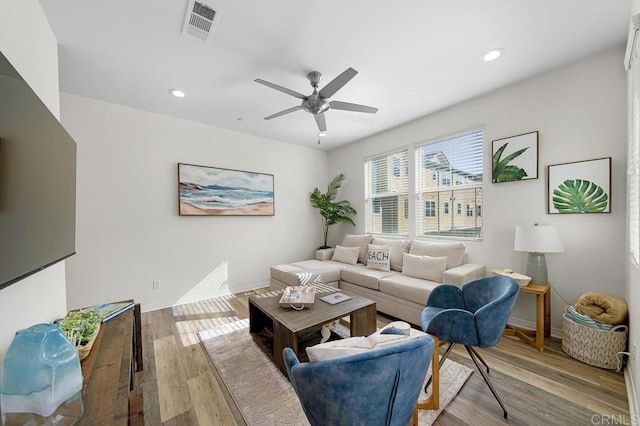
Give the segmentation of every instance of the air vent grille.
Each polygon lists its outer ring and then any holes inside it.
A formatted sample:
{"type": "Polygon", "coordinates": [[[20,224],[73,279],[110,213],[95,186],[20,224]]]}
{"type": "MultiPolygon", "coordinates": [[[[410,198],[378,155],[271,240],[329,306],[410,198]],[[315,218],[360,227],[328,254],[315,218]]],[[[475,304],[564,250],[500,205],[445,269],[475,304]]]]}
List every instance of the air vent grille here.
{"type": "Polygon", "coordinates": [[[204,3],[192,0],[189,3],[183,28],[183,33],[190,35],[204,41],[209,41],[219,19],[219,13],[204,3]]]}

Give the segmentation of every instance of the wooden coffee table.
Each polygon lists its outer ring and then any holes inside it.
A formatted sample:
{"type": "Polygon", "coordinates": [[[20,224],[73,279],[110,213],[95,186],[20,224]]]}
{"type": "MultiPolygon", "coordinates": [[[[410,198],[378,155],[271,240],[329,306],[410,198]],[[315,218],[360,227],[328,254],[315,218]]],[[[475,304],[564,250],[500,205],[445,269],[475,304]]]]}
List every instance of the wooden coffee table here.
{"type": "Polygon", "coordinates": [[[313,306],[300,311],[279,306],[279,302],[281,295],[269,296],[258,295],[249,297],[249,310],[250,332],[256,342],[273,360],[276,365],[286,377],[287,373],[282,354],[284,348],[289,347],[300,357],[300,340],[307,333],[320,330],[323,324],[329,323],[346,316],[350,316],[350,328],[351,336],[360,336],[376,332],[376,303],[368,299],[336,289],[335,293],[342,293],[351,297],[351,299],[332,305],[319,299],[333,293],[324,293],[316,294],[316,300],[313,306]]]}

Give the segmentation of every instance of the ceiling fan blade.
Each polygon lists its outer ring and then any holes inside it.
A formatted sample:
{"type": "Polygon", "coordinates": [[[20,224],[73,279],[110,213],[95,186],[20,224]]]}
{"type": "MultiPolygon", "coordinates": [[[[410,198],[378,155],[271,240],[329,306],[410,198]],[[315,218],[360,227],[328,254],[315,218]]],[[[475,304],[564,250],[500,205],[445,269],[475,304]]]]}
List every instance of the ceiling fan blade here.
{"type": "Polygon", "coordinates": [[[321,132],[325,132],[326,130],[326,122],[325,118],[324,113],[320,113],[318,114],[314,114],[314,117],[318,126],[318,127],[321,132]]]}
{"type": "Polygon", "coordinates": [[[358,73],[354,68],[349,68],[341,74],[336,77],[320,90],[319,95],[321,98],[326,99],[331,97],[340,89],[354,77],[358,73]]]}
{"type": "Polygon", "coordinates": [[[290,95],[300,99],[306,99],[306,96],[302,94],[292,90],[276,84],[260,79],[256,79],[255,82],[262,84],[266,86],[282,92],[290,95]]]}
{"type": "Polygon", "coordinates": [[[264,120],[269,120],[286,114],[302,109],[302,107],[300,106],[296,106],[279,112],[264,118],[264,120]]]}
{"type": "Polygon", "coordinates": [[[378,110],[378,108],[371,107],[362,105],[344,102],[338,101],[331,101],[329,102],[331,109],[351,111],[357,112],[368,113],[376,113],[378,110]]]}

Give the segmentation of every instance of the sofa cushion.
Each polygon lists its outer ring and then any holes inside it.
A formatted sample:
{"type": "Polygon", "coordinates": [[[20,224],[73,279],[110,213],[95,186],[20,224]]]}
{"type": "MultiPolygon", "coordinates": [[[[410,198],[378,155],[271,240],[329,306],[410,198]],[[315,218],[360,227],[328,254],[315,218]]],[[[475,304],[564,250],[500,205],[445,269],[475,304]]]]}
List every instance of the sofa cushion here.
{"type": "Polygon", "coordinates": [[[368,234],[358,235],[350,234],[346,234],[342,241],[340,245],[344,247],[358,247],[360,250],[358,262],[366,265],[367,259],[368,244],[372,241],[372,236],[368,234]]]}
{"type": "Polygon", "coordinates": [[[328,283],[340,280],[340,272],[347,265],[336,262],[326,261],[308,260],[289,264],[275,265],[270,268],[270,276],[275,279],[287,285],[293,286],[310,283],[318,281],[324,283],[328,283]]]}
{"type": "Polygon", "coordinates": [[[390,247],[386,245],[378,245],[368,244],[368,251],[367,262],[366,264],[367,268],[388,272],[390,269],[390,247]]]}
{"type": "Polygon", "coordinates": [[[359,247],[345,247],[337,245],[331,260],[347,264],[354,265],[358,263],[359,253],[359,247]]]}
{"type": "Polygon", "coordinates": [[[441,283],[443,282],[443,275],[446,269],[447,263],[447,257],[442,257],[420,256],[404,253],[403,256],[403,269],[402,274],[412,277],[424,279],[441,283]]]}
{"type": "Polygon", "coordinates": [[[324,361],[336,358],[348,356],[389,347],[406,342],[418,336],[411,337],[404,334],[400,335],[394,334],[373,334],[367,337],[354,337],[332,341],[305,348],[310,362],[324,361]]]}
{"type": "Polygon", "coordinates": [[[354,267],[345,268],[341,273],[341,279],[343,280],[357,285],[375,290],[379,290],[378,281],[382,278],[399,274],[394,271],[383,271],[373,270],[361,265],[358,265],[354,267]]]}
{"type": "Polygon", "coordinates": [[[426,306],[427,298],[433,289],[442,284],[431,281],[412,277],[400,274],[388,277],[379,280],[379,291],[383,293],[426,306]]]}
{"type": "Polygon", "coordinates": [[[447,257],[447,262],[446,269],[448,269],[462,265],[464,262],[466,247],[461,243],[433,243],[415,240],[411,242],[410,254],[422,256],[441,257],[447,257]]]}
{"type": "Polygon", "coordinates": [[[375,237],[372,242],[372,244],[377,245],[386,245],[390,247],[390,269],[401,272],[403,263],[402,253],[409,253],[410,242],[406,240],[400,240],[386,239],[375,237]]]}

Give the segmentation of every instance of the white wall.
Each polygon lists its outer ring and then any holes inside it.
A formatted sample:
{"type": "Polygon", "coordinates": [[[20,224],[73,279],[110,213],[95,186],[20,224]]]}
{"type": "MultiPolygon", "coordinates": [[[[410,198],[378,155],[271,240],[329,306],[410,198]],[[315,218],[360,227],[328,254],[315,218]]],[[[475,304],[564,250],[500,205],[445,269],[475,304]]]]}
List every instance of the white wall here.
{"type": "MultiPolygon", "coordinates": [[[[0,2],[0,50],[43,101],[55,116],[59,117],[58,63],[57,54],[57,43],[39,3],[37,0],[23,0],[0,2]]],[[[16,331],[40,322],[49,322],[64,315],[66,311],[65,262],[61,262],[49,268],[12,285],[0,291],[0,361],[1,361],[16,331]]]]}
{"type": "MultiPolygon", "coordinates": [[[[547,255],[549,278],[555,291],[571,303],[588,290],[625,297],[625,231],[626,93],[626,76],[622,65],[624,50],[620,47],[608,50],[582,61],[476,98],[329,153],[329,176],[343,171],[351,180],[342,195],[351,201],[360,213],[357,217],[357,232],[364,232],[364,190],[363,161],[365,157],[465,130],[480,125],[484,126],[484,196],[483,203],[484,241],[467,243],[471,261],[487,265],[487,270],[505,268],[525,272],[527,253],[514,252],[514,227],[519,224],[530,225],[536,223],[558,226],[566,253],[547,255]],[[546,165],[598,158],[613,157],[612,214],[566,215],[547,215],[546,210],[546,165]],[[539,130],[539,179],[496,184],[491,184],[491,140],[539,130]]],[[[512,314],[517,319],[534,322],[534,295],[522,294],[512,314]]],[[[555,292],[552,296],[552,324],[555,334],[561,334],[563,302],[555,292]]]]}
{"type": "Polygon", "coordinates": [[[321,243],[320,215],[309,205],[308,196],[315,186],[327,186],[327,154],[313,149],[291,145],[170,117],[63,93],[61,97],[62,121],[78,145],[77,194],[77,255],[67,262],[69,308],[130,298],[142,303],[143,311],[184,302],[236,292],[267,285],[270,265],[309,258],[321,243]],[[177,162],[273,174],[275,178],[275,217],[198,217],[178,215],[177,162]],[[160,280],[160,290],[152,290],[153,280],[160,280]]]}

